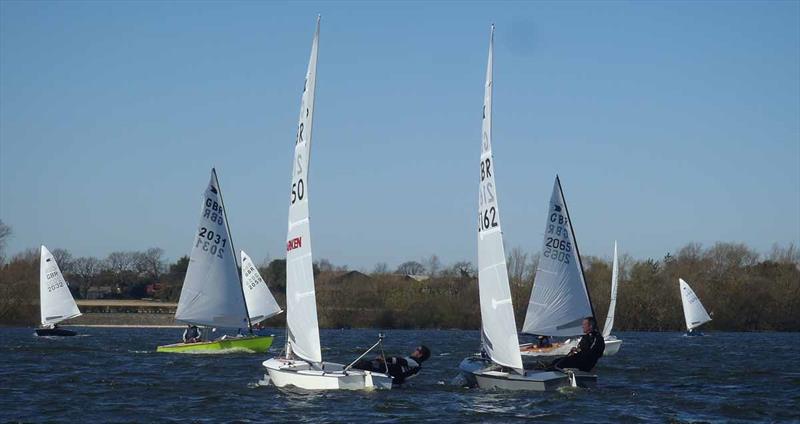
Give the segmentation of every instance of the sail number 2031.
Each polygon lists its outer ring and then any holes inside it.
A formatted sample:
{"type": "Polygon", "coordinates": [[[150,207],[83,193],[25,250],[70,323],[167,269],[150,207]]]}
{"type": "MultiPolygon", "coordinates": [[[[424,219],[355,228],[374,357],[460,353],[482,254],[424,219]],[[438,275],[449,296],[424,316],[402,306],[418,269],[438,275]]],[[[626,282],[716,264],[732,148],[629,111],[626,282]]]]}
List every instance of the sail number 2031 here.
{"type": "Polygon", "coordinates": [[[220,234],[215,234],[215,232],[204,227],[201,227],[199,231],[196,247],[202,248],[202,250],[208,252],[212,255],[222,259],[223,257],[223,252],[227,242],[226,238],[222,238],[220,234]]]}

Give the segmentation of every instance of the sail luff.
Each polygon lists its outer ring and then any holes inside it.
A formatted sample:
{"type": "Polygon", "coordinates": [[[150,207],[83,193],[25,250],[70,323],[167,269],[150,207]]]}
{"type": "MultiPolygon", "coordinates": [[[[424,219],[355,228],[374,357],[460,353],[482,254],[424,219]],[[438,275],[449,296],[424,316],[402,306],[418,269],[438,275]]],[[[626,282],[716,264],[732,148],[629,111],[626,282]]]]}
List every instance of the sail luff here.
{"type": "Polygon", "coordinates": [[[479,287],[482,326],[481,337],[484,350],[494,363],[511,368],[521,374],[523,370],[506,264],[496,189],[491,142],[492,115],[493,57],[494,24],[491,29],[485,88],[482,123],[482,144],[480,160],[478,251],[479,287]]]}
{"type": "MultiPolygon", "coordinates": [[[[212,168],[212,174],[218,191],[220,203],[221,206],[229,242],[228,245],[229,254],[234,258],[236,257],[236,252],[232,238],[232,233],[230,229],[229,221],[227,215],[227,209],[225,206],[222,191],[215,168],[212,168]]],[[[252,322],[251,322],[243,286],[243,282],[241,272],[241,267],[239,267],[237,261],[237,274],[239,278],[239,285],[247,318],[247,324],[248,328],[252,333],[252,322]]]]}
{"type": "Polygon", "coordinates": [[[617,298],[618,278],[618,267],[617,244],[615,240],[614,245],[614,253],[612,265],[612,270],[611,293],[608,314],[604,325],[602,334],[604,338],[609,337],[613,328],[615,314],[615,310],[617,298]]]}
{"type": "Polygon", "coordinates": [[[287,295],[286,299],[287,321],[287,352],[312,363],[322,363],[317,313],[312,257],[308,197],[308,172],[316,80],[316,71],[320,26],[320,18],[318,17],[302,96],[294,156],[292,174],[287,239],[286,267],[287,273],[287,295]]]}
{"type": "Polygon", "coordinates": [[[575,235],[573,223],[570,216],[568,206],[563,191],[559,176],[557,174],[556,178],[561,197],[569,224],[569,228],[571,233],[576,255],[578,259],[579,268],[584,291],[591,310],[591,316],[594,317],[596,323],[596,316],[586,281],[584,268],[582,264],[582,261],[578,245],[577,239],[575,235]]]}

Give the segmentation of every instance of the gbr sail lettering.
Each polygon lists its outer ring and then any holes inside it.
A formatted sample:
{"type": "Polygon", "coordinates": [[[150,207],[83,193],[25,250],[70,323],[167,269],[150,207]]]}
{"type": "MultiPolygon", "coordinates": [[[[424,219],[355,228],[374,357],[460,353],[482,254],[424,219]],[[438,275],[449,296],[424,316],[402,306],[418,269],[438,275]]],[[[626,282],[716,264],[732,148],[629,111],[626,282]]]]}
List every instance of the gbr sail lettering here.
{"type": "Polygon", "coordinates": [[[572,246],[570,240],[570,230],[568,226],[569,221],[562,213],[562,206],[558,205],[553,205],[553,209],[549,215],[545,240],[543,255],[554,260],[569,264],[572,253],[572,246]]]}
{"type": "Polygon", "coordinates": [[[491,157],[487,157],[481,160],[480,165],[480,183],[478,224],[478,231],[481,232],[499,226],[498,222],[496,202],[496,198],[494,190],[494,179],[492,173],[492,166],[491,157]]]}
{"type": "Polygon", "coordinates": [[[227,242],[225,231],[224,211],[222,205],[207,196],[204,203],[203,219],[209,221],[211,225],[205,226],[201,226],[199,229],[195,247],[217,258],[224,259],[224,253],[227,242]]]}

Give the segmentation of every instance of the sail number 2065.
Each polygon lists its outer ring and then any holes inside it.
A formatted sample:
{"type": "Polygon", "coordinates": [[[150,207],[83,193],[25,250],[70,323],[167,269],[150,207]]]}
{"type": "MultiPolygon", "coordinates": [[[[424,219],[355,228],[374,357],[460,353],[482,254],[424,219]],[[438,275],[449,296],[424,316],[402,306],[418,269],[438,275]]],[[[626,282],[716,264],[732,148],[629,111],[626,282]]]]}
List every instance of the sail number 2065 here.
{"type": "Polygon", "coordinates": [[[223,258],[224,247],[226,246],[227,240],[226,238],[222,238],[220,234],[216,234],[215,232],[204,227],[201,227],[199,231],[196,247],[202,248],[202,250],[208,252],[212,255],[216,256],[219,258],[223,258]]]}

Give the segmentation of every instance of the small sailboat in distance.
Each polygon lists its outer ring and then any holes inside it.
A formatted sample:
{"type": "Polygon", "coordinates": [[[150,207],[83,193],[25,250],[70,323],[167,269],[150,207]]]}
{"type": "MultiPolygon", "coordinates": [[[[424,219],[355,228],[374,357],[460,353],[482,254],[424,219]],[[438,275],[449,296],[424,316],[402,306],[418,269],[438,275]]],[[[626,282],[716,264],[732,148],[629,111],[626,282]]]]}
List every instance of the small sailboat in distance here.
{"type": "Polygon", "coordinates": [[[701,336],[704,334],[694,329],[712,320],[706,310],[701,303],[698,297],[694,292],[686,281],[679,279],[679,284],[681,295],[682,303],[687,331],[686,336],[701,336]]]}
{"type": "Polygon", "coordinates": [[[36,336],[75,336],[77,332],[57,327],[59,322],[82,315],[74,299],[54,257],[43,244],[40,250],[40,305],[41,327],[35,329],[36,336]]]}
{"type": "MultiPolygon", "coordinates": [[[[350,368],[356,361],[347,366],[323,361],[320,343],[311,248],[309,214],[308,172],[313,114],[320,21],[318,16],[301,102],[301,108],[294,152],[286,250],[286,289],[287,337],[284,355],[266,360],[262,365],[266,368],[270,382],[278,387],[292,386],[309,390],[326,390],[345,389],[350,390],[373,389],[392,389],[392,378],[386,373],[380,373],[350,368]]],[[[381,344],[380,340],[361,357],[381,344]]]]}
{"type": "Polygon", "coordinates": [[[578,371],[525,370],[523,366],[507,272],[494,172],[496,168],[492,153],[491,130],[492,126],[493,56],[494,25],[492,24],[485,87],[480,165],[478,239],[478,280],[481,316],[481,354],[465,358],[459,365],[459,369],[469,384],[485,389],[548,391],[567,386],[591,386],[597,377],[578,371]]]}
{"type": "Polygon", "coordinates": [[[209,328],[249,329],[251,334],[243,337],[223,337],[217,340],[194,341],[158,346],[156,352],[185,353],[207,353],[232,352],[265,353],[272,344],[273,336],[253,336],[243,285],[234,247],[230,235],[226,210],[216,172],[212,167],[210,180],[204,193],[200,221],[195,236],[188,266],[175,316],[176,320],[187,324],[209,328]]]}
{"type": "Polygon", "coordinates": [[[618,282],[618,267],[617,244],[615,240],[614,245],[614,253],[612,267],[612,276],[610,302],[607,317],[604,325],[602,334],[605,344],[604,356],[611,356],[617,354],[623,341],[610,334],[613,328],[615,314],[615,310],[617,298],[618,282]]]}
{"type": "Polygon", "coordinates": [[[251,327],[271,317],[283,312],[250,257],[243,251],[241,251],[241,266],[242,282],[244,286],[244,295],[250,320],[251,327]]]}

